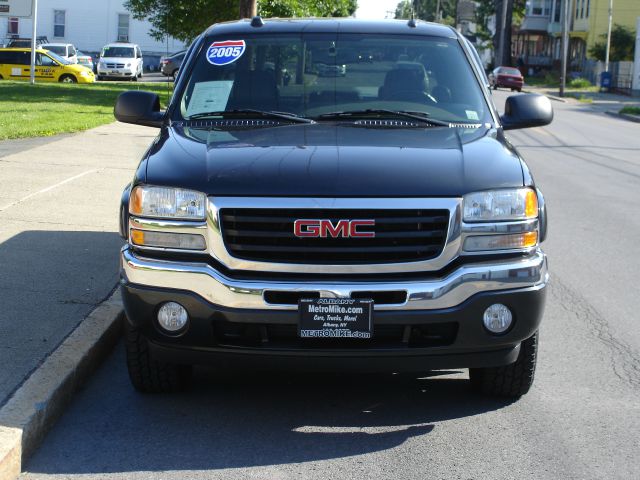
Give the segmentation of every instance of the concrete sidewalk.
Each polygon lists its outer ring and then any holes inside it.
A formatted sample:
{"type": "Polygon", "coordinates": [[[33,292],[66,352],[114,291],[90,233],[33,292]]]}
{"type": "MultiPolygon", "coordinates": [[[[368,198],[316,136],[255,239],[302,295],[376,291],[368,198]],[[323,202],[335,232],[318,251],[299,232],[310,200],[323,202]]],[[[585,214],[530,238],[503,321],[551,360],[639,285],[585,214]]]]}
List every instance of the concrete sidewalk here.
{"type": "MultiPolygon", "coordinates": [[[[593,92],[585,92],[577,90],[573,90],[569,88],[565,90],[566,95],[562,100],[571,103],[584,106],[586,108],[603,113],[609,111],[617,112],[625,106],[636,106],[640,107],[640,98],[613,93],[593,92]],[[586,100],[582,102],[573,97],[582,98],[586,100]]],[[[559,98],[559,92],[557,88],[525,87],[526,92],[543,94],[553,98],[559,98]]]]}
{"type": "Polygon", "coordinates": [[[81,133],[45,139],[12,140],[0,143],[0,226],[0,304],[3,308],[0,324],[0,407],[24,380],[116,286],[118,273],[118,251],[123,241],[118,236],[118,208],[122,189],[131,179],[141,156],[157,132],[153,129],[114,123],[81,133]]]}

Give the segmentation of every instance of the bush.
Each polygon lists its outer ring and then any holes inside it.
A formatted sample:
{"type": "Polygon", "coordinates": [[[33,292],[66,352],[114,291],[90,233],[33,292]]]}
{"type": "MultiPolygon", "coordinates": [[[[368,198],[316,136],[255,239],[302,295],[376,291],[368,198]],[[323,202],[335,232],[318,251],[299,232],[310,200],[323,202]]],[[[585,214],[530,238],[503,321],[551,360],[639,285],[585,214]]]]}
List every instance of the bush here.
{"type": "Polygon", "coordinates": [[[575,78],[569,82],[569,87],[572,88],[587,88],[592,86],[591,82],[586,79],[582,78],[575,78]]]}
{"type": "Polygon", "coordinates": [[[620,110],[620,113],[636,115],[640,115],[640,107],[630,106],[626,106],[620,110]]]}

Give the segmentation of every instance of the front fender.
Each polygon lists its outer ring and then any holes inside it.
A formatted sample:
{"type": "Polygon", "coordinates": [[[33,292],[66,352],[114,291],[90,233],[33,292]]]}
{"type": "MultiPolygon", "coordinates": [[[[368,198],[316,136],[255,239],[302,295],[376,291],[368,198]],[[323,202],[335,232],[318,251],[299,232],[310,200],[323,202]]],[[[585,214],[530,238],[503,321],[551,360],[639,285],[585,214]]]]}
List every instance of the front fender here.
{"type": "Polygon", "coordinates": [[[125,188],[122,194],[121,198],[119,218],[119,231],[120,235],[124,240],[128,240],[129,205],[129,202],[132,184],[130,182],[125,188]]]}

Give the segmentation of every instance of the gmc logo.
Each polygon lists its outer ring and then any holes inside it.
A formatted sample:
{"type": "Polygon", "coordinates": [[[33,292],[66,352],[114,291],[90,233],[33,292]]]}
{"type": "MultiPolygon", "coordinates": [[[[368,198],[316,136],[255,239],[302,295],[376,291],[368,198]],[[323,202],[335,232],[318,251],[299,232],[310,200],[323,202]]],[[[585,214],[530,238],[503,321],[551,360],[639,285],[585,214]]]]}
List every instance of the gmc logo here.
{"type": "Polygon", "coordinates": [[[371,231],[359,231],[359,227],[371,227],[375,226],[375,220],[340,220],[334,225],[332,221],[327,219],[299,219],[294,222],[294,233],[296,237],[318,237],[322,238],[331,237],[336,238],[340,237],[347,238],[375,238],[375,232],[371,231]]]}

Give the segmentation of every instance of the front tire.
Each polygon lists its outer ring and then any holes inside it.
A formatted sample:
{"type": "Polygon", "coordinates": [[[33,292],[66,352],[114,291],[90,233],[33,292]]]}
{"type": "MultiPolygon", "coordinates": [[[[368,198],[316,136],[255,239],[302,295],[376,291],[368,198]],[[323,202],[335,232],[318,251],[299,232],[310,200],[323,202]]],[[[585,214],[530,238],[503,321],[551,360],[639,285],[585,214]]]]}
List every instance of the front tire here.
{"type": "Polygon", "coordinates": [[[486,395],[514,398],[518,398],[527,393],[530,389],[533,383],[537,359],[538,337],[538,331],[535,334],[521,343],[520,351],[517,360],[512,364],[498,367],[480,368],[470,368],[469,371],[472,388],[476,391],[486,395]]]}
{"type": "Polygon", "coordinates": [[[186,390],[189,386],[193,367],[186,365],[181,365],[163,362],[153,358],[149,349],[147,340],[136,327],[132,327],[125,319],[125,333],[126,359],[129,376],[132,384],[137,391],[144,393],[172,393],[186,390]]]}
{"type": "Polygon", "coordinates": [[[75,76],[68,74],[64,75],[62,75],[59,80],[60,83],[77,83],[77,80],[75,76]]]}

